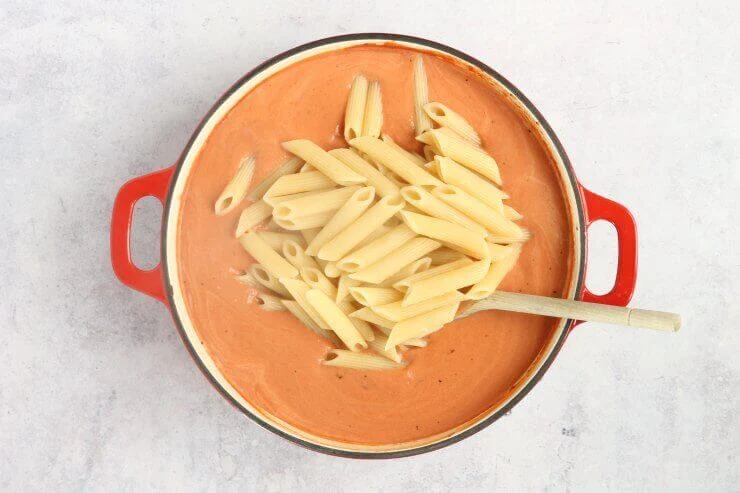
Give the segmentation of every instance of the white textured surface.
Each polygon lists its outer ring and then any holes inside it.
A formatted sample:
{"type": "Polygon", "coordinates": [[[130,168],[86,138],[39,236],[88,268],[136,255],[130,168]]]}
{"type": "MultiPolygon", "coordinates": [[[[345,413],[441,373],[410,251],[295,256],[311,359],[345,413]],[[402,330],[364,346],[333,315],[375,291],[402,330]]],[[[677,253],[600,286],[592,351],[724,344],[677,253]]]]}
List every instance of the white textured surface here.
{"type": "MultiPolygon", "coordinates": [[[[377,1],[341,8],[339,2],[120,2],[120,10],[92,0],[61,3],[0,0],[0,219],[0,490],[341,491],[383,489],[387,491],[738,491],[740,352],[740,234],[737,213],[740,188],[738,6],[736,2],[588,2],[455,2],[377,1]],[[294,45],[328,35],[361,31],[405,32],[439,40],[482,59],[508,77],[535,102],[560,136],[584,184],[629,206],[639,222],[641,266],[634,306],[682,311],[685,329],[674,335],[589,324],[575,329],[548,375],[510,415],[469,440],[433,454],[389,462],[359,462],[317,455],[277,438],[244,418],[214,392],[191,362],[166,311],[158,303],[123,287],[114,279],[109,262],[108,235],[112,198],[124,181],[174,162],[199,119],[225,88],[256,63],[294,45]]],[[[596,242],[594,277],[615,269],[607,246],[596,242]]],[[[157,226],[143,227],[138,246],[154,241],[157,226]]]]}

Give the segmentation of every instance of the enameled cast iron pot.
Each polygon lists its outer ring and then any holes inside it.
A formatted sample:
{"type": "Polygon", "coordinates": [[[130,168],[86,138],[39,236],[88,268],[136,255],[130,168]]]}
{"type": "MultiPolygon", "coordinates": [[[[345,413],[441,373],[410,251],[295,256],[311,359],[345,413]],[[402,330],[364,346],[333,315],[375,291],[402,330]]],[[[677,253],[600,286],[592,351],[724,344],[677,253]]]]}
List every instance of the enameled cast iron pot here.
{"type": "Polygon", "coordinates": [[[555,159],[572,215],[574,255],[572,279],[569,296],[574,299],[613,305],[625,306],[630,300],[635,286],[637,265],[635,223],[629,211],[621,205],[588,191],[577,181],[570,162],[557,137],[539,112],[516,87],[495,71],[481,62],[452,48],[424,39],[392,34],[353,34],[319,40],[287,51],[261,64],[238,81],[219,99],[200,123],[175,165],[130,181],[121,188],[114,202],[111,231],[111,253],[114,272],[124,284],[159,300],[169,308],[182,338],[193,359],[214,387],[231,403],[258,424],[287,439],[313,450],[335,455],[360,458],[389,458],[413,455],[437,449],[456,442],[486,427],[508,411],[530,391],[550,366],[572,328],[580,322],[572,320],[563,320],[545,350],[545,356],[539,359],[504,402],[475,419],[444,435],[411,443],[368,446],[338,442],[307,433],[257,410],[235,391],[217,368],[207,351],[199,341],[185,308],[178,280],[175,233],[177,228],[182,191],[195,157],[216,124],[238,101],[258,83],[285,67],[319,53],[361,44],[390,43],[445,54],[481,71],[508,94],[524,116],[529,119],[555,159]],[[606,295],[594,295],[584,287],[587,227],[596,220],[606,220],[614,225],[618,235],[618,265],[615,285],[606,295]],[[131,260],[129,243],[131,222],[134,205],[140,199],[149,196],[155,197],[164,203],[162,234],[161,263],[152,270],[144,271],[136,267],[131,260]]]}

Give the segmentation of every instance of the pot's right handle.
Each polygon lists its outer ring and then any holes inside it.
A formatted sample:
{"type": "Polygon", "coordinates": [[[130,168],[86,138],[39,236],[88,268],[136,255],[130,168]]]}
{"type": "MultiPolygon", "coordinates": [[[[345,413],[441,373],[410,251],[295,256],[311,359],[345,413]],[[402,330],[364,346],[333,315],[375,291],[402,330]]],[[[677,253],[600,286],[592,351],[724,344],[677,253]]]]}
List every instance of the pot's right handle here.
{"type": "Polygon", "coordinates": [[[130,242],[131,226],[134,207],[137,201],[148,196],[152,196],[164,202],[174,168],[172,167],[132,179],[123,185],[117,195],[114,202],[111,226],[111,259],[114,272],[122,283],[132,288],[155,298],[167,305],[161,262],[151,270],[143,270],[137,267],[131,259],[130,242]]]}
{"type": "Polygon", "coordinates": [[[622,205],[594,193],[582,186],[580,186],[586,209],[586,229],[596,220],[605,220],[614,225],[617,232],[618,242],[618,260],[617,271],[614,285],[608,293],[601,295],[592,294],[584,285],[582,301],[619,306],[626,306],[631,299],[636,285],[637,271],[637,236],[635,220],[629,210],[622,205]]]}

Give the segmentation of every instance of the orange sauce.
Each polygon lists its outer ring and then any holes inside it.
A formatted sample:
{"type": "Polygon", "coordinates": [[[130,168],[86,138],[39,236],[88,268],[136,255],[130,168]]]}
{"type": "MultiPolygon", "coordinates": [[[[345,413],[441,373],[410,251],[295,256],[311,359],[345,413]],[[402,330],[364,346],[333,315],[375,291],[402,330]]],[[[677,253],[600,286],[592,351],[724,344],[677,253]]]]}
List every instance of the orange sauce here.
{"type": "MultiPolygon", "coordinates": [[[[179,269],[186,305],[201,340],[224,375],[245,399],[257,407],[305,431],[331,439],[362,444],[390,444],[426,438],[458,427],[506,399],[519,379],[537,362],[556,328],[558,320],[512,313],[486,312],[455,322],[429,337],[429,346],[406,352],[410,365],[402,370],[372,372],[332,368],[319,364],[331,345],[308,330],[287,312],[265,312],[247,301],[255,293],[234,279],[234,270],[244,270],[253,262],[233,236],[239,212],[217,218],[213,211],[215,201],[243,155],[256,152],[259,164],[254,184],[288,157],[279,144],[283,141],[307,137],[326,149],[346,146],[340,130],[352,77],[361,72],[382,84],[384,109],[384,131],[408,149],[422,150],[413,138],[413,50],[394,46],[359,46],[316,56],[282,70],[253,89],[218,123],[196,160],[184,192],[178,235],[179,269]]],[[[425,54],[431,100],[443,102],[466,118],[479,131],[486,149],[498,160],[510,204],[524,215],[523,225],[533,233],[515,269],[505,279],[500,289],[561,297],[568,291],[573,255],[571,219],[552,157],[524,119],[498,90],[474,72],[442,56],[425,54]]]]}

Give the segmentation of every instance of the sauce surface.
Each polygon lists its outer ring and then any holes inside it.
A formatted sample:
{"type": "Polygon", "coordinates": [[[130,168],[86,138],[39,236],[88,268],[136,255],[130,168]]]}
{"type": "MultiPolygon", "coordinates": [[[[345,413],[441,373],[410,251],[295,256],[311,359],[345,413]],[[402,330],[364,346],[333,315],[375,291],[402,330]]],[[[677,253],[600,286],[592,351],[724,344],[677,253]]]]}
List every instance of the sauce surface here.
{"type": "MultiPolygon", "coordinates": [[[[359,46],[312,57],[275,74],[246,95],[215,128],[195,162],[184,193],[178,231],[178,265],[186,306],[197,332],[219,368],[240,394],[254,406],[310,433],[341,441],[377,445],[417,440],[448,431],[467,422],[506,399],[515,384],[541,356],[558,323],[556,319],[503,312],[483,312],[451,324],[429,337],[429,347],[406,351],[407,369],[388,371],[357,371],[319,365],[330,345],[304,327],[287,312],[265,312],[247,301],[255,292],[234,280],[234,272],[248,268],[252,260],[233,236],[239,213],[247,202],[226,217],[215,217],[213,204],[244,154],[257,153],[258,165],[255,184],[288,157],[279,144],[290,139],[309,138],[325,149],[346,146],[341,133],[346,100],[353,77],[359,72],[381,83],[384,109],[384,131],[407,149],[422,150],[413,138],[413,88],[412,61],[417,51],[395,46],[359,46]]],[[[501,289],[550,296],[564,296],[568,289],[573,258],[572,225],[554,163],[525,120],[490,83],[441,55],[424,54],[432,101],[440,101],[462,115],[479,131],[485,147],[498,161],[510,204],[524,215],[522,223],[534,236],[524,247],[519,263],[501,284],[501,289]]]]}

